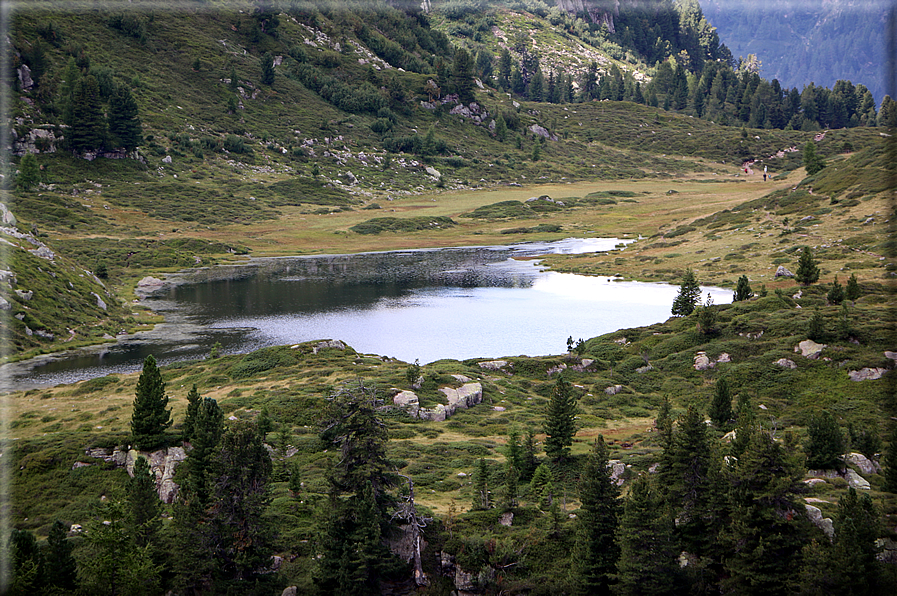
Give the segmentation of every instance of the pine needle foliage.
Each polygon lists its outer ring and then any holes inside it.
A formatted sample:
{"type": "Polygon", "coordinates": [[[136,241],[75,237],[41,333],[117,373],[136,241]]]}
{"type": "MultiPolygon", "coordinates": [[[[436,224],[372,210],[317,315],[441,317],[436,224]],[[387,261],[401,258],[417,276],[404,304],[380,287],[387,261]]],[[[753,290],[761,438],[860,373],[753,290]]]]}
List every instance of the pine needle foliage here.
{"type": "Polygon", "coordinates": [[[171,409],[166,409],[168,401],[161,373],[153,356],[149,355],[144,361],[143,368],[136,387],[136,396],[131,421],[131,430],[134,444],[139,449],[152,449],[162,444],[164,440],[164,431],[172,425],[171,414],[171,409]]]}
{"type": "Polygon", "coordinates": [[[576,431],[575,418],[577,410],[576,400],[571,385],[563,376],[559,375],[551,394],[545,422],[543,427],[546,434],[545,445],[546,454],[555,462],[567,459],[570,453],[569,449],[576,431]]]}

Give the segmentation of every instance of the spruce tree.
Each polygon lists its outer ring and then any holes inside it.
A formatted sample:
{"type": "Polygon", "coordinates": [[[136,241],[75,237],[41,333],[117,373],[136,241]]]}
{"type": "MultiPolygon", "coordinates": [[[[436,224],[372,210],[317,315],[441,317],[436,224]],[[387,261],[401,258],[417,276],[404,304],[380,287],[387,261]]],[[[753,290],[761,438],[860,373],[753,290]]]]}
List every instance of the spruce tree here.
{"type": "Polygon", "coordinates": [[[537,455],[537,445],[535,436],[535,432],[532,428],[528,428],[525,436],[522,449],[522,461],[520,471],[521,475],[521,479],[526,480],[530,479],[540,464],[537,455]]]}
{"type": "Polygon", "coordinates": [[[459,48],[455,53],[452,69],[451,81],[455,91],[459,97],[459,101],[464,104],[468,104],[474,101],[473,89],[474,85],[473,78],[473,70],[474,66],[473,61],[469,53],[463,48],[459,48]]]}
{"type": "Polygon", "coordinates": [[[72,97],[71,124],[67,136],[70,149],[77,154],[82,152],[103,149],[106,139],[106,122],[103,114],[99,87],[95,78],[91,74],[75,81],[72,97]]]}
{"type": "Polygon", "coordinates": [[[274,60],[272,55],[267,51],[262,57],[261,62],[261,83],[269,86],[273,84],[275,77],[274,60]]]}
{"type": "Polygon", "coordinates": [[[517,507],[518,503],[518,498],[519,486],[518,488],[519,474],[517,469],[510,461],[507,466],[505,477],[505,484],[503,494],[503,500],[502,505],[504,509],[509,510],[517,507]]]}
{"type": "Polygon", "coordinates": [[[494,133],[497,140],[501,142],[504,142],[507,136],[507,125],[505,119],[500,113],[496,118],[496,124],[494,133]]]}
{"type": "Polygon", "coordinates": [[[679,553],[674,536],[675,525],[662,500],[647,476],[639,476],[632,484],[629,495],[624,504],[617,535],[620,554],[617,563],[617,593],[621,596],[658,596],[676,593],[680,578],[678,557],[679,553]]]}
{"type": "Polygon", "coordinates": [[[144,361],[143,368],[136,387],[136,396],[130,425],[134,444],[139,449],[152,449],[163,443],[165,430],[173,423],[170,418],[171,410],[165,408],[168,404],[168,398],[165,394],[165,387],[154,357],[150,354],[144,361]]]}
{"type": "Polygon", "coordinates": [[[808,441],[806,446],[807,466],[811,469],[823,469],[836,468],[841,465],[840,457],[844,454],[845,450],[844,436],[834,416],[829,411],[823,411],[811,418],[807,431],[808,435],[808,441]]]}
{"type": "Polygon", "coordinates": [[[884,484],[883,489],[893,494],[897,494],[897,424],[892,422],[888,445],[885,451],[882,463],[883,469],[884,484]]]}
{"type": "Polygon", "coordinates": [[[811,250],[808,246],[804,246],[799,258],[797,270],[795,273],[795,280],[802,285],[807,286],[818,281],[820,273],[819,268],[816,263],[811,250]]]}
{"type": "Polygon", "coordinates": [[[833,554],[833,560],[837,565],[839,570],[835,593],[848,594],[877,594],[883,586],[879,585],[881,578],[876,556],[878,550],[875,543],[881,535],[881,511],[876,507],[868,494],[859,494],[851,487],[845,496],[840,497],[835,522],[835,536],[833,554]]]}
{"type": "Polygon", "coordinates": [[[842,303],[845,297],[844,289],[838,281],[837,276],[835,276],[830,289],[827,295],[827,301],[831,304],[837,305],[842,303]]]}
{"type": "Polygon", "coordinates": [[[182,428],[182,440],[188,443],[192,439],[195,427],[197,415],[200,408],[202,399],[197,390],[197,386],[194,383],[186,398],[188,402],[186,410],[185,419],[182,428]]]}
{"type": "Polygon", "coordinates": [[[155,477],[146,458],[140,455],[135,462],[133,473],[126,486],[127,498],[129,531],[137,547],[144,548],[152,544],[156,534],[161,526],[160,509],[160,501],[156,490],[155,477]]]}
{"type": "Polygon", "coordinates": [[[577,409],[576,400],[573,394],[572,386],[564,379],[563,375],[559,375],[552,392],[544,425],[544,431],[546,435],[545,444],[545,451],[551,460],[556,462],[566,459],[569,455],[569,447],[572,443],[576,431],[575,420],[577,409]]]}
{"type": "Polygon", "coordinates": [[[747,275],[742,275],[738,280],[732,301],[743,301],[751,299],[754,295],[751,288],[747,275]]]}
{"type": "Polygon", "coordinates": [[[10,576],[3,579],[9,582],[4,593],[13,596],[27,596],[40,593],[45,581],[45,570],[46,566],[43,555],[39,548],[34,534],[30,531],[13,528],[9,536],[3,536],[5,544],[1,544],[7,551],[2,553],[5,562],[9,565],[8,569],[10,576]]]}
{"type": "Polygon", "coordinates": [[[55,592],[63,594],[72,593],[76,591],[78,585],[77,578],[77,564],[72,554],[73,546],[67,537],[67,529],[65,524],[57,519],[51,527],[44,552],[45,569],[44,570],[45,582],[51,593],[55,592]]]}
{"type": "Polygon", "coordinates": [[[477,463],[477,467],[474,476],[474,483],[472,508],[484,510],[491,508],[491,501],[489,487],[489,471],[486,462],[484,458],[480,458],[477,463]]]}
{"type": "Polygon", "coordinates": [[[35,156],[31,153],[26,153],[21,159],[15,181],[16,185],[20,190],[27,191],[32,189],[39,182],[40,176],[40,170],[35,156]]]}
{"type": "Polygon", "coordinates": [[[826,165],[823,159],[817,154],[815,145],[813,141],[809,141],[804,145],[803,156],[803,160],[804,166],[808,175],[811,176],[822,170],[826,165]]]}
{"type": "Polygon", "coordinates": [[[848,281],[846,285],[845,294],[845,298],[848,300],[854,301],[858,299],[861,295],[861,291],[855,274],[852,274],[848,281]]]}
{"type": "Polygon", "coordinates": [[[726,377],[722,377],[715,383],[713,398],[708,413],[711,420],[718,429],[728,429],[734,416],[731,403],[731,395],[726,377]]]}
{"type": "Polygon", "coordinates": [[[122,147],[128,151],[132,151],[142,144],[142,125],[137,104],[128,88],[122,85],[116,89],[109,99],[109,114],[108,118],[110,135],[115,146],[122,147]]]}
{"type": "Polygon", "coordinates": [[[671,311],[674,316],[686,316],[692,313],[695,309],[700,300],[701,290],[698,282],[692,270],[687,268],[682,280],[677,297],[674,300],[671,311]]]}
{"type": "Polygon", "coordinates": [[[256,577],[258,572],[269,564],[272,551],[273,532],[264,515],[270,500],[268,484],[272,463],[255,423],[239,422],[229,426],[223,435],[212,464],[212,501],[209,511],[210,543],[214,545],[211,554],[217,561],[217,574],[227,582],[243,585],[256,577]]]}
{"type": "Polygon", "coordinates": [[[184,464],[187,474],[186,482],[190,487],[194,494],[200,507],[204,507],[208,502],[210,494],[209,479],[208,475],[211,469],[213,459],[224,431],[224,414],[214,399],[206,397],[200,402],[197,410],[191,439],[193,448],[189,453],[184,464]]]}
{"type": "Polygon", "coordinates": [[[572,578],[578,594],[591,595],[610,594],[620,549],[615,540],[620,512],[620,505],[617,500],[619,490],[611,478],[608,451],[603,436],[599,435],[592,451],[584,463],[579,482],[581,507],[577,515],[577,532],[572,564],[572,578]]]}
{"type": "Polygon", "coordinates": [[[807,541],[810,525],[805,516],[793,512],[803,510],[801,500],[796,496],[803,473],[802,467],[785,453],[784,449],[765,432],[757,432],[753,437],[745,452],[730,469],[730,503],[732,520],[723,534],[720,546],[726,553],[722,585],[724,593],[743,594],[790,594],[792,570],[798,565],[801,545],[807,541]]]}

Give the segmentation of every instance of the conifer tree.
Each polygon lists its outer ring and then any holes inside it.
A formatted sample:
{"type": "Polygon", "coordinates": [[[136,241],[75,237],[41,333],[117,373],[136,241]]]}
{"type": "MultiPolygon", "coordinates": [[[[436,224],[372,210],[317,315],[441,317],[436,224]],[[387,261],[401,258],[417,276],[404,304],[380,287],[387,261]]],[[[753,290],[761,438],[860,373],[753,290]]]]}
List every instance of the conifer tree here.
{"type": "Polygon", "coordinates": [[[9,582],[4,593],[13,596],[28,596],[39,593],[44,584],[46,566],[43,555],[32,532],[13,528],[8,537],[4,535],[5,550],[2,554],[10,576],[3,579],[9,582]]]}
{"type": "Polygon", "coordinates": [[[754,295],[750,286],[749,280],[746,275],[742,275],[738,280],[732,301],[742,301],[751,299],[754,295]]]}
{"type": "Polygon", "coordinates": [[[826,165],[823,159],[817,154],[815,145],[813,141],[809,141],[804,145],[803,156],[803,162],[807,173],[810,177],[822,170],[826,165]]]}
{"type": "Polygon", "coordinates": [[[49,589],[50,593],[56,592],[61,594],[72,593],[77,589],[77,564],[72,554],[73,546],[67,537],[67,527],[59,520],[55,520],[48,535],[44,556],[45,567],[44,572],[45,582],[49,589]]]}
{"type": "Polygon", "coordinates": [[[34,187],[39,182],[40,172],[36,158],[33,154],[29,152],[22,157],[15,180],[16,185],[20,190],[27,191],[34,187]]]}
{"type": "Polygon", "coordinates": [[[855,274],[852,274],[848,281],[846,285],[845,294],[845,298],[848,300],[854,301],[860,297],[861,291],[855,274]]]}
{"type": "Polygon", "coordinates": [[[668,397],[664,395],[664,399],[657,417],[655,420],[655,426],[660,435],[660,440],[662,447],[666,450],[670,448],[673,434],[673,430],[672,407],[668,397]]]}
{"type": "Polygon", "coordinates": [[[243,585],[254,578],[258,571],[268,565],[272,551],[272,533],[264,514],[270,499],[268,485],[272,463],[255,423],[239,422],[230,425],[222,436],[212,464],[212,503],[209,510],[210,543],[214,545],[211,554],[216,560],[217,574],[227,582],[243,585]]]}
{"type": "Polygon", "coordinates": [[[473,60],[465,48],[459,48],[455,53],[452,71],[451,81],[456,93],[459,95],[459,101],[464,104],[467,104],[474,101],[473,89],[474,85],[473,78],[473,60]]]}
{"type": "Polygon", "coordinates": [[[841,463],[840,458],[845,451],[845,443],[843,434],[838,423],[830,412],[826,410],[811,417],[807,430],[808,436],[808,442],[806,446],[808,469],[825,469],[838,467],[841,463]]]}
{"type": "Polygon", "coordinates": [[[537,455],[537,446],[535,436],[535,432],[532,428],[528,428],[525,436],[522,449],[522,459],[520,471],[522,480],[529,480],[533,475],[540,464],[537,455]]]}
{"type": "Polygon", "coordinates": [[[500,113],[496,118],[496,125],[494,133],[497,140],[504,142],[507,136],[507,125],[505,119],[500,113]]]}
{"type": "Polygon", "coordinates": [[[868,594],[879,594],[881,576],[876,556],[878,551],[875,542],[881,535],[881,514],[868,494],[859,495],[855,489],[850,487],[847,494],[839,498],[838,511],[836,517],[833,563],[837,565],[839,570],[835,593],[868,594]]]}
{"type": "Polygon", "coordinates": [[[194,383],[186,398],[188,403],[186,410],[185,419],[182,428],[182,437],[183,441],[188,442],[192,439],[195,427],[197,415],[200,408],[202,399],[198,392],[197,387],[194,383]]]}
{"type": "Polygon", "coordinates": [[[725,578],[722,583],[724,592],[742,594],[789,594],[791,572],[798,564],[801,545],[807,540],[810,526],[805,516],[791,513],[802,510],[802,506],[795,494],[804,470],[795,460],[788,457],[781,446],[765,432],[754,433],[748,448],[730,471],[730,501],[732,521],[723,535],[721,545],[728,554],[725,559],[725,578]]]}
{"type": "Polygon", "coordinates": [[[275,78],[274,60],[270,52],[266,52],[262,57],[261,62],[261,83],[265,85],[272,85],[275,78]]]}
{"type": "Polygon", "coordinates": [[[67,136],[70,148],[76,153],[101,149],[105,146],[106,134],[106,122],[103,114],[99,87],[95,78],[91,75],[77,79],[74,85],[72,96],[71,123],[67,136]]]}
{"type": "Polygon", "coordinates": [[[816,263],[811,250],[808,246],[804,246],[799,259],[797,270],[795,274],[795,280],[805,286],[807,286],[818,281],[820,272],[819,268],[816,263]]]}
{"type": "Polygon", "coordinates": [[[485,510],[491,508],[491,501],[489,487],[489,471],[486,462],[484,458],[480,458],[477,463],[477,467],[474,476],[474,483],[472,508],[485,510]]]}
{"type": "Polygon", "coordinates": [[[620,549],[615,540],[620,512],[620,506],[617,500],[620,492],[612,480],[608,460],[608,451],[603,436],[599,435],[592,451],[587,458],[580,476],[580,500],[582,505],[577,515],[577,532],[572,567],[572,577],[578,594],[589,595],[610,594],[620,549]]]}
{"type": "Polygon", "coordinates": [[[845,297],[844,289],[838,281],[837,276],[835,276],[830,289],[827,295],[827,301],[831,304],[841,304],[845,297]]]}
{"type": "Polygon", "coordinates": [[[639,476],[632,484],[629,495],[624,504],[617,535],[620,554],[617,564],[617,593],[621,596],[658,596],[676,593],[680,578],[678,558],[679,554],[674,536],[675,525],[662,500],[646,476],[639,476]]]}
{"type": "Polygon", "coordinates": [[[109,99],[109,115],[108,119],[110,135],[115,146],[122,147],[128,151],[132,151],[142,144],[142,125],[137,104],[128,88],[122,85],[117,87],[109,99]]]}
{"type": "Polygon", "coordinates": [[[698,282],[692,270],[687,268],[682,280],[677,297],[674,300],[671,311],[674,316],[686,316],[692,313],[695,309],[700,300],[701,290],[698,282]]]}
{"type": "Polygon", "coordinates": [[[150,354],[144,361],[143,368],[136,387],[136,394],[131,421],[131,430],[134,443],[138,449],[150,449],[156,447],[164,441],[164,432],[172,423],[170,418],[171,410],[165,408],[168,404],[168,398],[165,394],[165,387],[154,357],[150,354]]]}
{"type": "Polygon", "coordinates": [[[715,384],[713,398],[708,413],[711,420],[717,428],[724,429],[728,428],[733,418],[733,414],[731,404],[731,394],[729,389],[728,382],[725,377],[721,377],[715,384]]]}
{"type": "Polygon", "coordinates": [[[518,488],[519,474],[515,466],[509,462],[507,466],[505,477],[505,482],[502,505],[507,511],[518,506],[518,488]]]}
{"type": "Polygon", "coordinates": [[[577,409],[576,400],[573,394],[572,387],[563,377],[563,375],[559,375],[552,392],[544,425],[544,431],[547,435],[545,441],[545,451],[551,460],[558,461],[566,459],[569,455],[569,447],[572,443],[575,432],[575,418],[577,409]]]}
{"type": "Polygon", "coordinates": [[[129,531],[137,548],[145,548],[151,544],[161,525],[160,512],[160,501],[156,490],[155,477],[146,458],[140,455],[135,462],[133,472],[134,476],[130,478],[126,486],[127,498],[129,531]]]}

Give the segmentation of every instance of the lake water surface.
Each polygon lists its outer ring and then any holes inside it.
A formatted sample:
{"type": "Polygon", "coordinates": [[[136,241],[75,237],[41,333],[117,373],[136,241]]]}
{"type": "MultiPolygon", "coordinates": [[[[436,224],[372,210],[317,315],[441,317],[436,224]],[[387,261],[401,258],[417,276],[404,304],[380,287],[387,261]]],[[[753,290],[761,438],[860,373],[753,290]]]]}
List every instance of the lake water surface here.
{"type": "MultiPolygon", "coordinates": [[[[224,353],[245,353],[262,347],[322,339],[340,339],[360,352],[426,363],[441,359],[557,354],[566,351],[566,337],[587,338],[617,330],[666,320],[678,289],[675,285],[631,282],[545,271],[533,257],[550,253],[581,253],[620,249],[625,241],[614,239],[571,239],[550,243],[530,243],[504,247],[477,247],[251,260],[249,265],[201,270],[171,276],[172,285],[144,301],[167,319],[153,331],[119,339],[117,343],[47,358],[5,372],[15,387],[63,383],[109,374],[136,371],[151,352],[161,363],[204,358],[218,341],[224,353]]],[[[704,288],[717,304],[731,302],[731,290],[704,288]]]]}

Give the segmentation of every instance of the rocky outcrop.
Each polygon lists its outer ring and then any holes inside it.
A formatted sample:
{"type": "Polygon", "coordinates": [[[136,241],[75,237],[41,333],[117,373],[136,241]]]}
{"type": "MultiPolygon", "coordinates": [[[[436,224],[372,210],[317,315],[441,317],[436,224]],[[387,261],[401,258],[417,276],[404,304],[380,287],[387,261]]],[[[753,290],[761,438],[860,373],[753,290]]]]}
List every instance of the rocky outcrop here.
{"type": "Polygon", "coordinates": [[[845,479],[850,487],[860,490],[869,490],[871,487],[868,481],[851,468],[847,468],[839,470],[808,470],[806,475],[812,478],[819,478],[832,479],[841,478],[845,479]]]}
{"type": "Polygon", "coordinates": [[[786,358],[782,358],[774,362],[774,364],[783,368],[794,369],[798,366],[791,360],[786,358]]]}
{"type": "Polygon", "coordinates": [[[150,276],[146,276],[139,281],[134,291],[138,298],[144,298],[163,290],[165,287],[165,283],[163,280],[150,276]]]}
{"type": "Polygon", "coordinates": [[[848,454],[845,458],[846,462],[855,466],[864,474],[868,474],[881,473],[881,467],[878,462],[869,459],[862,454],[853,452],[848,454]]]}
{"type": "Polygon", "coordinates": [[[431,408],[420,408],[419,399],[416,393],[407,390],[399,391],[393,398],[393,404],[407,411],[411,416],[426,420],[441,422],[454,414],[457,409],[467,409],[482,402],[483,396],[481,383],[477,382],[464,383],[460,388],[443,387],[438,390],[446,396],[447,404],[438,404],[431,408]]]}
{"type": "Polygon", "coordinates": [[[171,503],[175,498],[179,488],[173,479],[177,466],[186,459],[186,453],[183,447],[169,447],[171,448],[148,452],[141,452],[136,450],[124,451],[119,449],[93,448],[86,450],[86,456],[97,458],[120,467],[126,468],[129,475],[133,477],[135,464],[138,457],[142,456],[146,458],[155,477],[157,491],[160,499],[166,503],[171,503]]]}
{"type": "Polygon", "coordinates": [[[504,360],[494,360],[490,361],[484,361],[477,363],[482,369],[495,371],[504,369],[508,364],[508,362],[504,360]]]}

